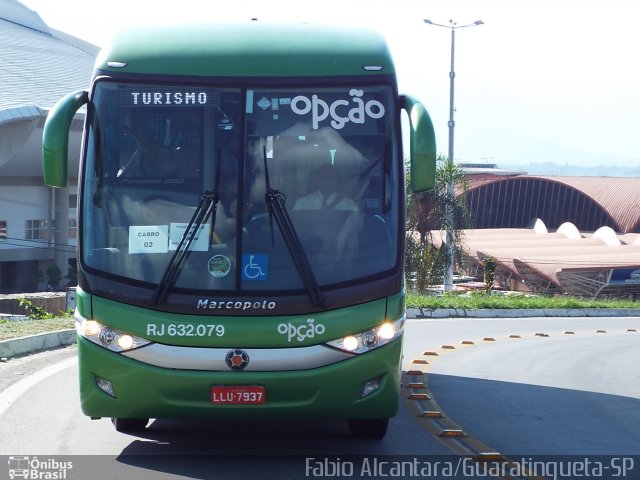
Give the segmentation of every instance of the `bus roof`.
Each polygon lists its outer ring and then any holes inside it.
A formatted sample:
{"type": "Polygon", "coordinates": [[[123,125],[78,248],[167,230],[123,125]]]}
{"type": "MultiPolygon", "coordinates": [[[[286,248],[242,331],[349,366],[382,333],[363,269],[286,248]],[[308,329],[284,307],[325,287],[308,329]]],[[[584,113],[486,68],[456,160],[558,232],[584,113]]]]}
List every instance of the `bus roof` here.
{"type": "Polygon", "coordinates": [[[394,67],[384,37],[374,32],[358,28],[321,26],[312,24],[275,24],[252,21],[247,23],[141,27],[119,32],[97,58],[96,67],[97,71],[145,74],[202,76],[219,76],[278,77],[283,76],[308,77],[395,74],[394,67]]]}

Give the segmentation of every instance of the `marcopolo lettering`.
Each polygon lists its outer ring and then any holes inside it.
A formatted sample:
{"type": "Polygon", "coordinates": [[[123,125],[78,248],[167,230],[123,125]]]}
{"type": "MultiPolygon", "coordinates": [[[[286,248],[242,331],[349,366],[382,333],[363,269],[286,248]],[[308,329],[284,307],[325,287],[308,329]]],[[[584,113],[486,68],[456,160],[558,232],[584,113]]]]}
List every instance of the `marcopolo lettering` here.
{"type": "Polygon", "coordinates": [[[130,92],[130,98],[133,105],[161,106],[166,105],[206,105],[208,100],[208,96],[206,92],[202,91],[182,92],[178,92],[174,91],[170,92],[159,92],[130,92]]]}
{"type": "Polygon", "coordinates": [[[339,99],[334,101],[330,104],[316,95],[312,95],[311,98],[301,95],[294,97],[291,101],[291,108],[294,113],[298,115],[305,115],[311,112],[313,129],[318,129],[319,123],[331,116],[331,126],[338,130],[342,129],[345,125],[350,122],[358,124],[364,124],[367,117],[374,119],[382,118],[385,114],[385,109],[383,104],[376,100],[370,100],[366,102],[363,99],[364,91],[359,89],[349,89],[350,101],[346,99],[339,99]]]}
{"type": "Polygon", "coordinates": [[[273,301],[269,302],[265,300],[259,301],[216,301],[202,298],[198,300],[196,307],[197,309],[238,310],[272,310],[276,308],[277,304],[273,301]]]}

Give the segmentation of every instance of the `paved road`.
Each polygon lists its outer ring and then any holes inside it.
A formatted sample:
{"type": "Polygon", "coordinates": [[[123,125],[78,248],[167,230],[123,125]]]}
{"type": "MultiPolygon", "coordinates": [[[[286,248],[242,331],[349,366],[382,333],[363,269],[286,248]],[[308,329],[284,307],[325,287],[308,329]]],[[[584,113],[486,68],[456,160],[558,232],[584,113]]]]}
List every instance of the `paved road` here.
{"type": "MultiPolygon", "coordinates": [[[[429,357],[428,386],[445,413],[471,435],[503,454],[566,453],[604,453],[623,454],[640,452],[640,318],[541,318],[531,319],[447,319],[407,321],[404,369],[412,368],[412,359],[425,358],[426,351],[439,352],[439,357],[429,357]],[[443,344],[457,348],[443,349],[443,344]]],[[[116,433],[108,420],[91,421],[80,413],[77,391],[75,346],[0,364],[0,455],[98,455],[74,460],[93,463],[97,472],[108,472],[109,478],[208,478],[214,467],[218,478],[303,478],[305,456],[391,455],[444,455],[452,453],[442,441],[426,431],[424,423],[404,402],[385,439],[379,442],[351,439],[343,422],[216,423],[158,420],[145,433],[135,436],[116,433]],[[176,455],[199,455],[203,454],[232,455],[225,457],[181,457],[176,463],[166,460],[176,455]]]]}
{"type": "Polygon", "coordinates": [[[499,452],[509,455],[558,454],[617,455],[640,454],[640,318],[548,319],[460,319],[411,321],[405,348],[405,368],[411,368],[412,359],[428,358],[428,385],[444,412],[467,432],[499,452]],[[439,353],[438,357],[421,355],[429,351],[439,353]],[[456,349],[442,348],[443,344],[456,349]]]}
{"type": "MultiPolygon", "coordinates": [[[[94,478],[212,478],[212,471],[218,479],[290,479],[305,478],[306,458],[388,455],[451,455],[451,451],[434,437],[428,435],[403,403],[399,414],[391,423],[387,436],[381,441],[367,441],[351,438],[343,421],[274,422],[214,422],[157,420],[142,434],[130,435],[117,433],[107,419],[92,421],[81,414],[77,390],[77,364],[74,346],[65,349],[36,355],[0,366],[0,422],[0,454],[9,456],[24,455],[45,459],[51,456],[70,455],[79,473],[93,472],[94,478]]],[[[0,478],[5,478],[5,466],[0,463],[0,478]]]]}
{"type": "Polygon", "coordinates": [[[156,420],[146,433],[135,436],[116,433],[108,419],[93,421],[81,414],[77,390],[77,364],[74,360],[74,348],[69,348],[66,355],[58,354],[68,367],[43,379],[21,395],[0,417],[0,455],[12,455],[22,451],[32,454],[82,454],[115,455],[122,453],[171,454],[252,454],[256,455],[289,454],[315,454],[338,455],[355,454],[411,454],[450,453],[433,438],[422,442],[409,440],[424,433],[405,408],[393,422],[383,442],[357,440],[350,437],[344,422],[255,422],[222,424],[217,422],[156,420]]]}

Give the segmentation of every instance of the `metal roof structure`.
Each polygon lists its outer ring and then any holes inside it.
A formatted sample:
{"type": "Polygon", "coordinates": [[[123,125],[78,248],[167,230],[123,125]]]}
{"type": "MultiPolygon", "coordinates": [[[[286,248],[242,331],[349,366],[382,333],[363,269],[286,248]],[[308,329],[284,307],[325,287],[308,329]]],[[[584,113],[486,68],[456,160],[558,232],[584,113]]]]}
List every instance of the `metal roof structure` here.
{"type": "Polygon", "coordinates": [[[40,144],[42,123],[48,112],[59,98],[75,89],[88,89],[98,47],[48,27],[37,14],[16,0],[0,0],[0,77],[2,84],[0,91],[0,165],[3,177],[26,177],[41,176],[40,144]]]}
{"type": "Polygon", "coordinates": [[[533,176],[524,175],[519,172],[506,173],[491,169],[477,173],[467,171],[469,189],[466,198],[474,223],[474,229],[465,231],[465,251],[462,259],[470,273],[477,275],[485,258],[495,258],[497,277],[505,288],[519,289],[523,285],[529,290],[542,293],[564,293],[593,297],[601,295],[640,295],[640,178],[533,176]]]}
{"type": "Polygon", "coordinates": [[[572,222],[580,231],[594,231],[603,226],[608,226],[620,233],[640,232],[640,178],[622,177],[575,177],[484,174],[468,174],[469,186],[467,202],[475,222],[474,227],[479,229],[504,227],[526,228],[536,218],[542,219],[549,228],[554,229],[566,222],[572,222]]]}
{"type": "MultiPolygon", "coordinates": [[[[464,230],[464,249],[461,260],[463,271],[478,278],[482,278],[483,262],[490,257],[495,260],[497,280],[502,287],[514,290],[528,290],[540,293],[561,293],[592,297],[604,295],[640,295],[640,178],[533,176],[524,175],[520,172],[504,173],[493,168],[477,173],[467,169],[468,191],[465,199],[473,220],[473,229],[464,230]]],[[[436,243],[442,242],[438,232],[432,232],[431,236],[436,243]]]]}
{"type": "Polygon", "coordinates": [[[507,288],[516,289],[522,282],[529,290],[539,293],[560,293],[590,297],[606,295],[640,295],[640,235],[634,234],[616,235],[608,226],[591,233],[574,234],[577,230],[572,224],[565,224],[553,233],[541,228],[539,220],[535,229],[489,229],[464,231],[464,259],[467,269],[482,269],[482,262],[490,257],[496,260],[496,275],[500,284],[507,288]]]}

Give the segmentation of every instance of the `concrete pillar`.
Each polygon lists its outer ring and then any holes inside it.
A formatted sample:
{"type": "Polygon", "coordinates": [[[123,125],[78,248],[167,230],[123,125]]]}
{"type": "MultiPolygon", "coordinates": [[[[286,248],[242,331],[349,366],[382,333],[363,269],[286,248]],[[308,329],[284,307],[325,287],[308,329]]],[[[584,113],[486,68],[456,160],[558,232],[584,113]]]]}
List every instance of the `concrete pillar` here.
{"type": "Polygon", "coordinates": [[[60,270],[62,274],[62,279],[59,288],[65,283],[64,277],[67,274],[69,258],[73,256],[75,251],[74,247],[69,245],[69,188],[52,188],[53,202],[54,207],[52,231],[53,235],[54,263],[60,270]]]}

